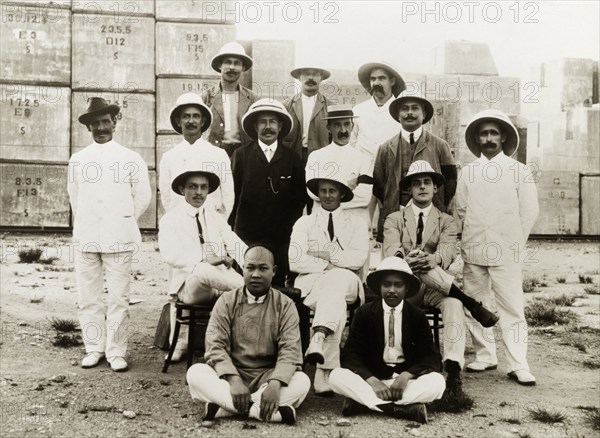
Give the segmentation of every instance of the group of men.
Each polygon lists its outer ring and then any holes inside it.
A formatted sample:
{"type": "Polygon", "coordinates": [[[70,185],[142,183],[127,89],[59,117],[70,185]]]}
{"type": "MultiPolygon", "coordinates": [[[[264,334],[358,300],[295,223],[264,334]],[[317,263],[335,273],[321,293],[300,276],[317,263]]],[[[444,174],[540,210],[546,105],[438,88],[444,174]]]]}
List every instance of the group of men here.
{"type": "MultiPolygon", "coordinates": [[[[301,92],[282,103],[260,98],[239,84],[240,75],[254,63],[237,42],[225,44],[210,64],[222,76],[218,88],[200,96],[191,92],[179,96],[170,114],[172,127],[183,139],[162,156],[159,167],[160,200],[166,212],[159,224],[159,250],[169,267],[172,320],[176,302],[214,305],[205,340],[205,364],[195,364],[186,373],[192,398],[206,403],[205,419],[237,414],[268,421],[295,423],[296,409],[310,390],[310,380],[302,371],[302,363],[317,364],[313,384],[316,395],[344,394],[343,415],[355,415],[366,408],[396,417],[427,422],[425,404],[447,393],[461,394],[466,330],[471,331],[477,358],[465,368],[476,373],[498,367],[492,327],[499,322],[509,376],[524,385],[536,384],[526,359],[526,338],[521,271],[524,246],[538,213],[536,187],[525,166],[511,158],[519,144],[518,132],[507,116],[491,109],[476,115],[466,128],[466,143],[477,159],[463,168],[459,179],[448,143],[423,128],[433,117],[433,105],[422,95],[408,94],[401,74],[388,63],[368,63],[359,68],[358,79],[372,97],[357,106],[331,105],[319,91],[319,84],[331,74],[325,69],[310,66],[294,69],[290,75],[300,82],[301,92]],[[442,359],[420,306],[436,306],[442,311],[446,332],[442,359]],[[295,300],[314,311],[310,341],[303,358],[295,300]],[[371,223],[379,205],[378,241],[382,242],[382,261],[369,273],[371,223]],[[364,304],[357,309],[344,349],[339,347],[348,305],[364,304]],[[458,257],[457,234],[462,231],[463,289],[454,281],[458,257]],[[495,300],[498,316],[487,309],[495,300]],[[372,300],[365,304],[365,288],[372,300]],[[448,214],[452,199],[454,218],[448,214]]],[[[129,273],[141,241],[136,221],[151,201],[148,174],[141,156],[113,141],[119,107],[94,97],[79,120],[92,133],[93,143],[70,158],[68,188],[74,216],[75,265],[79,295],[79,315],[86,351],[81,367],[92,368],[105,357],[114,371],[126,371],[129,273]],[[102,309],[102,268],[108,283],[108,310],[102,309]]],[[[182,332],[172,360],[190,353],[182,332]]]]}

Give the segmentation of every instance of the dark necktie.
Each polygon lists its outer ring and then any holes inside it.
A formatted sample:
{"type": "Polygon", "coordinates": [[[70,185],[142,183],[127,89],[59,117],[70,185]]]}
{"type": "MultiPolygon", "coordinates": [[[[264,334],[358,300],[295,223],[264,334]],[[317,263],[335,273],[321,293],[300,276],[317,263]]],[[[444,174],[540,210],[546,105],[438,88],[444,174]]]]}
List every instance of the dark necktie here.
{"type": "Polygon", "coordinates": [[[394,314],[395,308],[390,308],[390,313],[389,317],[388,330],[389,331],[388,336],[388,346],[393,348],[395,344],[394,339],[395,335],[394,330],[394,314]]]}
{"type": "Polygon", "coordinates": [[[333,241],[334,237],[334,228],[333,224],[332,213],[329,213],[328,230],[329,236],[331,241],[333,241]]]}
{"type": "Polygon", "coordinates": [[[414,133],[410,133],[409,140],[411,145],[413,145],[415,143],[414,138],[414,133]]]}
{"type": "Polygon", "coordinates": [[[198,229],[199,237],[201,245],[202,244],[206,243],[204,239],[202,227],[199,218],[199,214],[198,212],[195,216],[198,229]]]}
{"type": "Polygon", "coordinates": [[[423,219],[423,213],[421,212],[420,211],[419,215],[417,227],[417,245],[420,245],[422,242],[422,235],[424,226],[423,219]]]}

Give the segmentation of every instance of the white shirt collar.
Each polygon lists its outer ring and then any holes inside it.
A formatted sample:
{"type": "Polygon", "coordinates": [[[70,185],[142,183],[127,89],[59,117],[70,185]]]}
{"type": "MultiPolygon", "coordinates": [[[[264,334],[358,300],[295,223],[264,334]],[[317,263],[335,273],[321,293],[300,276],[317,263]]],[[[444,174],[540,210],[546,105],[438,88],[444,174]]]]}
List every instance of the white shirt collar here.
{"type": "Polygon", "coordinates": [[[413,203],[411,203],[411,207],[415,216],[418,217],[420,212],[422,212],[424,217],[427,218],[429,215],[433,204],[431,202],[426,208],[422,209],[417,206],[413,203]]]}
{"type": "MultiPolygon", "coordinates": [[[[392,308],[385,303],[385,300],[382,299],[382,304],[384,312],[385,313],[390,313],[390,310],[392,308]]],[[[400,311],[398,312],[402,312],[403,308],[404,300],[403,300],[393,309],[400,311]]]]}
{"type": "Polygon", "coordinates": [[[312,95],[314,96],[307,96],[302,93],[301,96],[302,100],[305,102],[316,102],[317,94],[319,93],[312,95]]]}
{"type": "Polygon", "coordinates": [[[273,154],[276,150],[278,145],[278,141],[277,140],[270,145],[265,145],[267,144],[263,143],[259,138],[258,143],[263,152],[266,154],[267,148],[270,148],[273,152],[273,154]]]}
{"type": "Polygon", "coordinates": [[[200,208],[196,208],[186,202],[182,203],[184,210],[189,216],[194,217],[199,213],[201,217],[203,217],[205,204],[203,204],[200,208]]]}
{"type": "Polygon", "coordinates": [[[114,139],[111,140],[105,143],[100,144],[95,141],[93,141],[92,145],[97,148],[104,148],[114,146],[115,143],[114,139]]]}
{"type": "Polygon", "coordinates": [[[262,304],[265,300],[269,292],[268,292],[257,299],[254,295],[252,295],[245,287],[244,289],[248,303],[253,304],[262,304]]]}
{"type": "Polygon", "coordinates": [[[342,210],[341,204],[336,210],[332,211],[325,210],[322,206],[319,206],[317,213],[319,215],[326,221],[328,221],[329,215],[329,213],[331,213],[333,218],[333,220],[337,220],[342,213],[343,209],[342,210]]]}
{"type": "Polygon", "coordinates": [[[410,143],[410,133],[414,134],[414,142],[416,143],[420,138],[422,134],[423,130],[423,126],[419,127],[419,128],[412,132],[405,131],[404,129],[401,129],[401,134],[403,138],[406,142],[410,143]]]}
{"type": "Polygon", "coordinates": [[[498,154],[493,157],[491,158],[493,159],[489,159],[483,154],[481,154],[480,159],[482,161],[486,163],[488,162],[495,161],[500,161],[504,160],[507,156],[504,153],[502,149],[498,154]]]}

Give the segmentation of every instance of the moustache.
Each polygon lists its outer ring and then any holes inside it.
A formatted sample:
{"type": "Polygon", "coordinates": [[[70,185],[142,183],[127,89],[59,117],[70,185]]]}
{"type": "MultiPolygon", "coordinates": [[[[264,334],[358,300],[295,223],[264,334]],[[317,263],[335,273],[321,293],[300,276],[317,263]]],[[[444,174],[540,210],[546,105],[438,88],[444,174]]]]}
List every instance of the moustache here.
{"type": "Polygon", "coordinates": [[[263,135],[273,135],[277,133],[276,131],[270,128],[266,128],[261,131],[262,136],[263,135]]]}
{"type": "Polygon", "coordinates": [[[194,123],[189,123],[185,124],[185,126],[187,129],[193,129],[197,128],[197,125],[194,123]]]}
{"type": "Polygon", "coordinates": [[[486,142],[482,144],[482,147],[495,147],[497,146],[496,143],[492,142],[486,142]]]}
{"type": "Polygon", "coordinates": [[[105,130],[101,130],[103,131],[97,131],[96,134],[99,135],[106,135],[111,133],[112,132],[105,130]]]}
{"type": "Polygon", "coordinates": [[[383,86],[381,85],[373,85],[372,88],[372,92],[377,92],[375,91],[384,92],[383,86]]]}
{"type": "Polygon", "coordinates": [[[338,139],[342,139],[349,138],[349,135],[351,135],[347,132],[341,132],[339,133],[338,133],[337,137],[338,139]]]}
{"type": "Polygon", "coordinates": [[[406,120],[416,120],[416,117],[412,116],[407,116],[403,118],[406,120]]]}
{"type": "Polygon", "coordinates": [[[305,80],[305,84],[310,85],[317,85],[317,84],[314,80],[310,79],[306,81],[305,80]]]}

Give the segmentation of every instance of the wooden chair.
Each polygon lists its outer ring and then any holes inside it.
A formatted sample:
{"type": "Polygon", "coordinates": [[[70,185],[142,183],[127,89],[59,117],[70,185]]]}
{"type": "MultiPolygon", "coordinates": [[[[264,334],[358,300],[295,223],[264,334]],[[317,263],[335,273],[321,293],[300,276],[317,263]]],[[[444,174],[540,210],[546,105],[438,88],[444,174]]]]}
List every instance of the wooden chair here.
{"type": "Polygon", "coordinates": [[[173,339],[171,343],[167,357],[164,361],[162,372],[166,373],[170,365],[172,357],[176,347],[180,331],[181,325],[189,325],[188,338],[187,370],[193,363],[193,350],[196,343],[196,339],[197,327],[208,327],[210,315],[213,308],[213,304],[208,305],[194,304],[188,304],[178,301],[175,303],[176,309],[176,320],[173,339]],[[187,311],[187,315],[184,315],[184,311],[187,311]]]}

